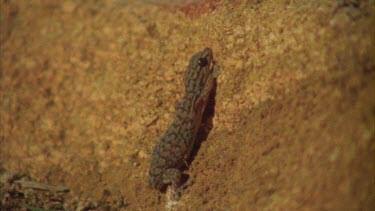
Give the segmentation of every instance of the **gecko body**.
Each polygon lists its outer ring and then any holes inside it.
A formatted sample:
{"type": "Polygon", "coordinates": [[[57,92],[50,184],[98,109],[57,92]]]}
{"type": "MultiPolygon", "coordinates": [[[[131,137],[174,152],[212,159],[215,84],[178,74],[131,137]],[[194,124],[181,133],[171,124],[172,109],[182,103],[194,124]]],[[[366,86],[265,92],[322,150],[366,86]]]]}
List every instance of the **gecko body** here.
{"type": "Polygon", "coordinates": [[[219,74],[219,66],[215,64],[211,48],[206,48],[191,57],[189,64],[186,71],[184,83],[185,83],[185,93],[182,99],[175,104],[176,115],[168,129],[158,140],[152,152],[151,163],[149,173],[149,182],[152,187],[160,190],[166,185],[172,184],[172,191],[177,195],[179,195],[181,184],[181,168],[188,159],[194,146],[199,128],[201,123],[203,112],[207,103],[210,93],[219,74]]]}

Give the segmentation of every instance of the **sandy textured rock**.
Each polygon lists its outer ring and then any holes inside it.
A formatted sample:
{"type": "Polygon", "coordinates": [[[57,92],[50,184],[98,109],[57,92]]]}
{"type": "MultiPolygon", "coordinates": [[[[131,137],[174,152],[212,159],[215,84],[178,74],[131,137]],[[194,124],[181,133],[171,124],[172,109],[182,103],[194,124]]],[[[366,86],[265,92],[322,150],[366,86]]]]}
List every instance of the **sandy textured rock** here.
{"type": "MultiPolygon", "coordinates": [[[[174,103],[183,95],[183,76],[190,56],[204,47],[211,47],[221,70],[216,92],[213,128],[204,142],[200,146],[187,172],[194,180],[187,194],[177,206],[182,210],[213,209],[258,210],[371,210],[374,203],[374,78],[374,1],[267,1],[189,1],[183,5],[165,2],[158,4],[153,1],[131,1],[51,2],[34,0],[30,1],[0,1],[0,24],[1,75],[0,92],[0,161],[3,171],[26,175],[39,182],[64,185],[72,191],[65,196],[68,209],[87,206],[82,199],[89,198],[96,208],[111,206],[130,210],[145,209],[163,209],[166,204],[166,195],[151,189],[147,182],[150,152],[157,139],[167,128],[174,115],[174,103]],[[111,202],[104,203],[103,195],[104,189],[115,197],[111,202]]],[[[25,204],[6,198],[0,204],[7,207],[25,204]]],[[[44,204],[39,201],[33,207],[40,207],[44,204]]],[[[1,194],[10,192],[0,188],[1,194]]]]}

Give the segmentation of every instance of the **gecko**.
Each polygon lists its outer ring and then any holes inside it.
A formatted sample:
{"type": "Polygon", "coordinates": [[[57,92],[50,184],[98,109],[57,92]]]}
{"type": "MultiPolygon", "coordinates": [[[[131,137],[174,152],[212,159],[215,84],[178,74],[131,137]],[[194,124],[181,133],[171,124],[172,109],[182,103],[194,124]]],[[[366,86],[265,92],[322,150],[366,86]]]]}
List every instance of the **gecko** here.
{"type": "Polygon", "coordinates": [[[152,153],[149,174],[149,182],[152,187],[161,190],[167,185],[171,185],[172,189],[173,200],[177,201],[180,197],[182,189],[185,185],[181,185],[181,169],[189,158],[196,141],[198,131],[202,120],[202,116],[210,94],[219,75],[220,69],[213,59],[213,54],[211,48],[205,48],[192,56],[186,71],[184,80],[185,90],[184,97],[175,104],[176,114],[171,124],[164,134],[158,139],[152,153]]]}

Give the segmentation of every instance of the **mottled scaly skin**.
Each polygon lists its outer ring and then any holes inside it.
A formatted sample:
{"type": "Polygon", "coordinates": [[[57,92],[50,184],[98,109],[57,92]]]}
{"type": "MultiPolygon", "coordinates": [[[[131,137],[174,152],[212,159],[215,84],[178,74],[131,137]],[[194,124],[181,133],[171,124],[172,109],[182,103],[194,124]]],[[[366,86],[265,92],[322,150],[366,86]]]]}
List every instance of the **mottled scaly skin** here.
{"type": "Polygon", "coordinates": [[[194,55],[191,59],[185,75],[185,95],[180,101],[176,103],[176,115],[172,123],[169,128],[157,142],[152,154],[151,164],[149,174],[149,183],[155,188],[160,190],[166,185],[171,184],[173,191],[177,194],[179,190],[181,178],[181,174],[180,169],[189,157],[192,149],[195,143],[196,138],[202,119],[202,115],[208,100],[209,95],[219,74],[219,66],[216,65],[213,59],[212,49],[206,48],[194,55]]]}

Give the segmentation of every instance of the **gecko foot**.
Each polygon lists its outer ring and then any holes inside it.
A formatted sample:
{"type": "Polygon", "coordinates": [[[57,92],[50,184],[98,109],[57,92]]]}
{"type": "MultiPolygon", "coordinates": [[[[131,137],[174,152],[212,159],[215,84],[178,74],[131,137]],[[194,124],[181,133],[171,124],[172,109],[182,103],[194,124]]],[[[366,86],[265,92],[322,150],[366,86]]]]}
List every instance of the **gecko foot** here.
{"type": "Polygon", "coordinates": [[[172,187],[169,187],[167,190],[167,197],[168,201],[174,202],[178,202],[180,200],[181,196],[181,192],[177,189],[177,190],[172,187]]]}
{"type": "Polygon", "coordinates": [[[179,192],[183,194],[187,194],[189,191],[187,188],[187,187],[192,185],[193,183],[193,181],[190,177],[186,182],[179,187],[179,192]]]}
{"type": "Polygon", "coordinates": [[[213,66],[213,76],[214,78],[218,78],[218,77],[220,73],[220,66],[216,64],[213,66]]]}

